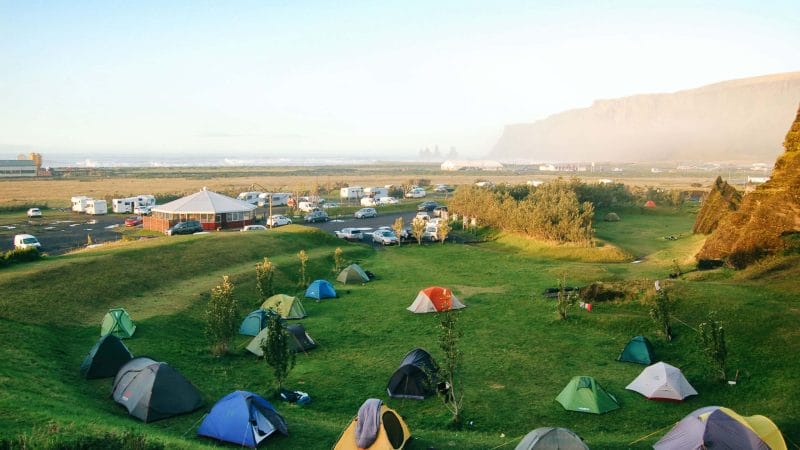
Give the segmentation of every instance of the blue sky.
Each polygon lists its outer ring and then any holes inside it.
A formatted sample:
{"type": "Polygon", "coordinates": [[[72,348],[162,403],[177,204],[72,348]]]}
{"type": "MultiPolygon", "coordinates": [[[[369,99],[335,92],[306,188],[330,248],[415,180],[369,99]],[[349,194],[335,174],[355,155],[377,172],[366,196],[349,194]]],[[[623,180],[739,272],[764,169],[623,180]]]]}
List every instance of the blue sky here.
{"type": "Polygon", "coordinates": [[[279,156],[305,154],[330,155],[368,154],[385,160],[415,154],[422,147],[455,147],[463,156],[486,154],[508,123],[529,122],[566,109],[587,106],[595,99],[686,89],[728,79],[800,70],[800,1],[757,2],[731,1],[573,1],[451,1],[346,2],[300,1],[208,2],[0,1],[0,157],[33,150],[53,155],[64,153],[143,155],[279,156]]]}

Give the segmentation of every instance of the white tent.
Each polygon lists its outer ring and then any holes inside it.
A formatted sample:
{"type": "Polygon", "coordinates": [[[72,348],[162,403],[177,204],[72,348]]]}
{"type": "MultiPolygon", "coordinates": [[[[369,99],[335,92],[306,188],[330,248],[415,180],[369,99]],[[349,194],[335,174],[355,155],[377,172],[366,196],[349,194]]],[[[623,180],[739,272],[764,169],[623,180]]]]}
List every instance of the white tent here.
{"type": "Polygon", "coordinates": [[[465,306],[453,293],[451,289],[435,286],[421,290],[412,304],[406,309],[415,313],[421,313],[438,312],[464,308],[465,306]]]}
{"type": "Polygon", "coordinates": [[[698,394],[696,390],[692,387],[678,368],[662,362],[660,362],[645,368],[636,379],[635,379],[625,388],[639,393],[652,400],[666,400],[681,401],[689,396],[698,394]]]}

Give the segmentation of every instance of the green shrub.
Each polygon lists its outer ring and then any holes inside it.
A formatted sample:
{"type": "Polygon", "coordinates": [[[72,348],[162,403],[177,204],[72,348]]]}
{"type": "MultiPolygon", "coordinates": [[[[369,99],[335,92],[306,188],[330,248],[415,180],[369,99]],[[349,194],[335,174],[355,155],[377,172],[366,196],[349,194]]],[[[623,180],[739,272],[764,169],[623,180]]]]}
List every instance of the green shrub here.
{"type": "Polygon", "coordinates": [[[230,339],[237,334],[238,310],[237,303],[233,295],[234,286],[229,276],[223,276],[223,283],[212,289],[211,296],[206,313],[206,334],[211,342],[211,350],[213,355],[220,356],[228,352],[230,339]]]}
{"type": "Polygon", "coordinates": [[[0,267],[6,267],[14,264],[35,261],[41,259],[43,256],[41,252],[35,247],[31,247],[23,249],[13,249],[1,254],[0,255],[0,267]]]}

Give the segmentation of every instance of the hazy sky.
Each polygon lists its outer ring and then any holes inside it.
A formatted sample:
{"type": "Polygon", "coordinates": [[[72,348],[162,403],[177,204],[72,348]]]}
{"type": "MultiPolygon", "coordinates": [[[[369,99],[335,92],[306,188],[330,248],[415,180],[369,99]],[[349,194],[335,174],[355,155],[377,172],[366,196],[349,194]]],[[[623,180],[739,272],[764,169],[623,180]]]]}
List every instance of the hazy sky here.
{"type": "Polygon", "coordinates": [[[456,148],[463,156],[488,153],[505,124],[532,121],[562,110],[589,105],[594,99],[686,89],[728,79],[800,70],[800,1],[464,1],[196,1],[133,2],[0,0],[0,159],[34,149],[53,156],[68,152],[170,155],[186,154],[235,155],[365,154],[387,159],[415,154],[424,147],[456,148]]]}

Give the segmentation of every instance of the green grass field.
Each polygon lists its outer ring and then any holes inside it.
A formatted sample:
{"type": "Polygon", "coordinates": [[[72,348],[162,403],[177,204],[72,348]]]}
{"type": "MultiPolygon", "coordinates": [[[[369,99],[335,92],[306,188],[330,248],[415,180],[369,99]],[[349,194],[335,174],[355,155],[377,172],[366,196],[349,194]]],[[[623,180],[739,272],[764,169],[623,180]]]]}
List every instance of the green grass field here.
{"type": "Polygon", "coordinates": [[[225,274],[233,277],[242,317],[260,304],[255,290],[255,263],[266,255],[278,265],[278,291],[296,294],[297,251],[309,251],[311,277],[332,279],[333,249],[342,246],[348,259],[379,275],[376,280],[361,287],[335,283],[340,299],[304,303],[309,316],[301,321],[320,347],[299,357],[287,385],[311,393],[313,404],[303,407],[274,402],[289,424],[290,437],[269,437],[268,448],[330,448],[366,398],[380,398],[404,415],[414,437],[409,448],[513,448],[524,434],[539,426],[564,426],[576,431],[593,448],[647,448],[692,409],[710,405],[725,405],[744,415],[764,414],[779,425],[791,449],[800,439],[800,425],[792,392],[800,365],[798,286],[780,281],[780,271],[795,270],[797,259],[740,274],[724,270],[689,274],[672,285],[670,294],[678,300],[674,340],[668,343],[657,333],[645,306],[636,301],[595,304],[592,313],[573,307],[567,321],[557,321],[554,302],[539,295],[564,275],[569,284],[665,278],[674,259],[686,269],[701,240],[689,234],[694,216],[683,212],[619,211],[622,222],[596,224],[602,246],[592,250],[547,247],[507,235],[483,244],[407,245],[377,251],[296,225],[264,233],[228,233],[127,242],[1,270],[0,277],[0,439],[6,446],[73,447],[111,434],[179,448],[222,445],[194,435],[201,418],[220,397],[236,389],[265,393],[273,380],[265,363],[243,350],[250,338],[238,337],[233,353],[221,358],[211,357],[204,334],[204,312],[210,290],[225,274]],[[125,342],[134,354],[168,362],[192,381],[203,394],[207,405],[194,413],[148,424],[137,421],[110,399],[111,379],[84,381],[77,372],[81,361],[98,337],[100,320],[109,307],[125,306],[138,325],[135,336],[125,342]],[[411,314],[405,310],[419,290],[430,285],[450,286],[468,306],[459,313],[464,355],[465,419],[473,424],[457,431],[448,428],[448,414],[438,398],[421,401],[388,399],[385,385],[407,350],[422,346],[438,357],[436,316],[411,314]],[[649,336],[662,360],[681,368],[700,394],[680,404],[652,402],[624,388],[644,367],[614,361],[629,338],[639,333],[649,336]],[[710,310],[718,311],[727,329],[732,372],[740,371],[736,387],[715,383],[697,344],[694,329],[710,310]],[[599,416],[566,411],[553,399],[574,375],[591,375],[620,400],[620,410],[599,416]]]}

